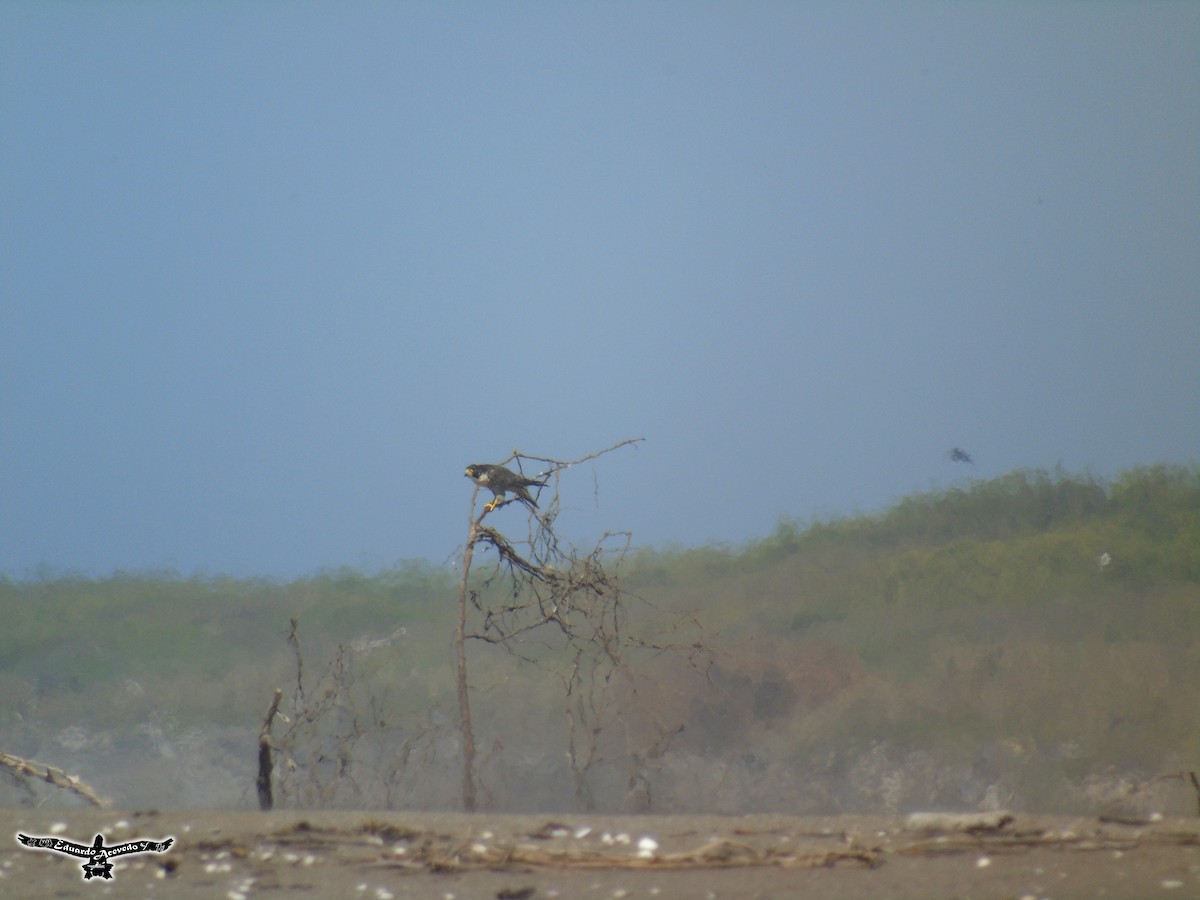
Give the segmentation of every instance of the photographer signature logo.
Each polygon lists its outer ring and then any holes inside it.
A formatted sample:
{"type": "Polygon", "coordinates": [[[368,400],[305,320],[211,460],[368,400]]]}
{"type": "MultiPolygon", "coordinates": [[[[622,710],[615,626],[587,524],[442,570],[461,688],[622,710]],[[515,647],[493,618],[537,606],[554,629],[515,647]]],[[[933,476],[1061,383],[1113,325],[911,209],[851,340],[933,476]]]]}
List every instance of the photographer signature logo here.
{"type": "Polygon", "coordinates": [[[35,849],[42,849],[78,857],[86,857],[87,861],[82,866],[85,881],[95,877],[101,877],[112,880],[113,865],[107,860],[117,856],[136,854],[150,852],[160,853],[168,850],[174,841],[173,836],[161,841],[137,840],[109,846],[105,845],[103,834],[97,834],[91,846],[84,845],[54,837],[32,837],[18,832],[17,839],[26,846],[35,849]]]}

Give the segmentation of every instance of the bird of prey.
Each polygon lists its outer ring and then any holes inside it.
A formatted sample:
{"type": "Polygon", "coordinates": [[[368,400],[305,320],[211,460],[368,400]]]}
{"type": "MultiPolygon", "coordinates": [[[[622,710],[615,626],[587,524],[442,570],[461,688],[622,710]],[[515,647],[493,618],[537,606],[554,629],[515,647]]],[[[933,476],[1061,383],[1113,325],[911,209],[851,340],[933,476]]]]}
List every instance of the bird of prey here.
{"type": "Polygon", "coordinates": [[[968,452],[956,446],[950,449],[947,454],[952,461],[973,464],[973,459],[968,452]]]}
{"type": "Polygon", "coordinates": [[[504,495],[510,492],[533,509],[538,505],[527,489],[532,486],[545,486],[547,481],[527,478],[500,465],[484,464],[473,464],[466,467],[465,474],[481,487],[489,489],[494,495],[493,501],[486,505],[485,510],[492,511],[504,502],[504,495]]]}

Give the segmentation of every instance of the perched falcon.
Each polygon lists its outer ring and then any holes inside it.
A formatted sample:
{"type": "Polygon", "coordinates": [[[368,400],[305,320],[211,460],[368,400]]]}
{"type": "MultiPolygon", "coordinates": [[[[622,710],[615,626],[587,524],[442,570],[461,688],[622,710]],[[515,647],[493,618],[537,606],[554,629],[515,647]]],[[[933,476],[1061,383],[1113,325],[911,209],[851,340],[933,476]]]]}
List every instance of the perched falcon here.
{"type": "Polygon", "coordinates": [[[532,508],[536,508],[536,502],[527,489],[531,486],[544,486],[547,481],[527,478],[500,465],[480,464],[473,464],[466,467],[465,474],[481,487],[489,489],[494,495],[493,501],[485,506],[485,510],[492,511],[500,505],[505,494],[510,492],[532,508]]]}

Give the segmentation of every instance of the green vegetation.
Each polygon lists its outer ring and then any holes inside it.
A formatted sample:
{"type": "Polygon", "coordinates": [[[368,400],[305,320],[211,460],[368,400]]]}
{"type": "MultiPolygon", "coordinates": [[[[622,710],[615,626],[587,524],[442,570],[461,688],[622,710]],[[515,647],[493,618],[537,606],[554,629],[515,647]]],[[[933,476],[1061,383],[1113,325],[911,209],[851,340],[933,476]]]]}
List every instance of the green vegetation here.
{"type": "MultiPolygon", "coordinates": [[[[622,566],[624,588],[648,601],[642,616],[690,611],[709,656],[682,672],[650,651],[640,658],[627,718],[652,717],[663,731],[684,726],[648,772],[661,808],[718,808],[735,769],[746,778],[738,803],[774,808],[785,772],[804,771],[827,787],[813,800],[814,780],[794,789],[816,809],[900,805],[917,796],[949,805],[974,805],[988,784],[1027,806],[1070,808],[1102,771],[1151,776],[1200,764],[1200,469],[1156,465],[1124,472],[1111,483],[1057,471],[1024,471],[905,499],[879,515],[807,523],[782,522],[769,537],[738,549],[642,550],[622,566]],[[711,797],[690,807],[671,778],[697,760],[721,761],[711,797]],[[902,789],[870,767],[884,757],[912,783],[902,789]],[[937,762],[919,786],[922,754],[937,762]]],[[[56,729],[101,715],[117,729],[163,716],[178,727],[208,725],[257,727],[274,688],[295,686],[296,660],[286,641],[290,618],[299,618],[307,676],[315,683],[339,644],[357,648],[359,687],[387,704],[390,721],[428,722],[455,705],[449,648],[455,593],[453,573],[413,563],[371,576],[344,569],[289,583],[154,574],[23,582],[0,580],[0,690],[10,701],[0,712],[0,743],[37,725],[56,729]]],[[[480,739],[516,749],[531,745],[561,756],[562,728],[555,685],[546,685],[533,648],[517,657],[475,643],[480,739]]],[[[685,791],[703,793],[708,780],[693,767],[685,791]]]]}
{"type": "MultiPolygon", "coordinates": [[[[781,523],[772,536],[737,553],[644,554],[642,563],[659,591],[678,603],[691,596],[730,645],[749,648],[720,664],[755,683],[781,682],[796,702],[793,716],[769,723],[744,714],[728,725],[730,734],[767,736],[764,724],[783,735],[779,750],[805,765],[825,750],[885,745],[900,756],[919,747],[944,760],[994,744],[1011,757],[998,773],[1044,801],[1070,803],[1062,780],[1112,769],[1149,775],[1200,765],[1200,474],[1195,468],[1157,466],[1125,472],[1111,485],[1058,472],[1023,471],[949,490],[908,498],[881,515],[811,524],[781,523]],[[764,636],[771,636],[771,664],[763,664],[764,636]],[[815,653],[825,655],[816,670],[802,661],[815,653]],[[831,696],[825,688],[831,680],[840,686],[831,696]]],[[[744,710],[753,702],[730,691],[731,709],[744,710]]]]}

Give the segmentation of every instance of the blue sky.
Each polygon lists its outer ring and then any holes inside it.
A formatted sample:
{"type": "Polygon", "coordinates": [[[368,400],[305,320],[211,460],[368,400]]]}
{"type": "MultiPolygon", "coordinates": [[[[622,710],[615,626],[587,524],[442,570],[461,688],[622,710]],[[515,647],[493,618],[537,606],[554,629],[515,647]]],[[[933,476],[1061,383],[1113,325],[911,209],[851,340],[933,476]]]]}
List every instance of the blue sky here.
{"type": "MultiPolygon", "coordinates": [[[[1027,466],[1109,475],[1136,464],[1197,461],[1200,432],[1200,5],[1185,3],[11,3],[0,4],[0,573],[24,579],[46,571],[154,570],[292,578],[342,564],[370,569],[417,557],[443,564],[464,540],[471,488],[463,466],[522,451],[569,459],[636,436],[647,440],[569,472],[560,531],[583,544],[605,529],[631,530],[638,545],[735,544],[771,533],[778,519],[874,512],[906,494],[1027,466]],[[974,468],[947,459],[950,446],[969,449],[974,468]]],[[[495,524],[521,530],[518,506],[496,512],[495,524]]]]}

